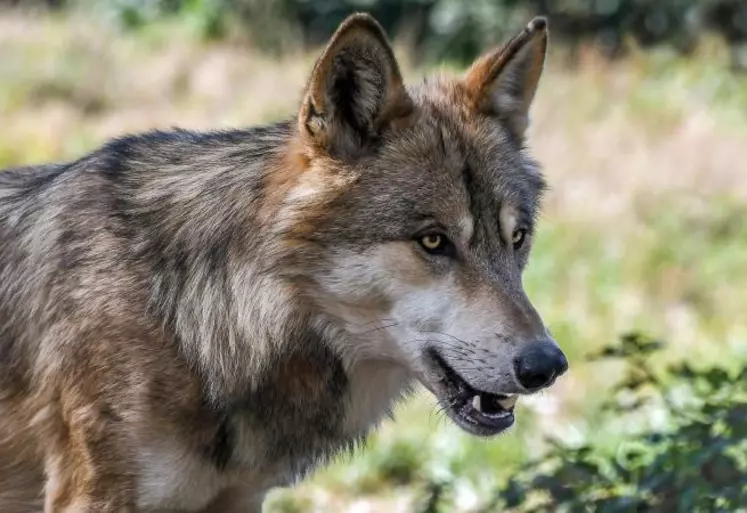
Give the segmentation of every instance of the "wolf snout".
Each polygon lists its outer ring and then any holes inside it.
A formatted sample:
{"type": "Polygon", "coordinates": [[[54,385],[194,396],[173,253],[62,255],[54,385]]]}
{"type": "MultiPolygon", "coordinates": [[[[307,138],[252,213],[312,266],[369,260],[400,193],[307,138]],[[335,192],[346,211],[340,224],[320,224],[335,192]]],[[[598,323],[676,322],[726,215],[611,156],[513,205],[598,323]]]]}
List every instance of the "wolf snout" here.
{"type": "Polygon", "coordinates": [[[545,339],[527,344],[514,362],[516,377],[522,387],[529,391],[535,391],[549,386],[568,369],[568,362],[566,357],[554,341],[549,339],[545,339]]]}

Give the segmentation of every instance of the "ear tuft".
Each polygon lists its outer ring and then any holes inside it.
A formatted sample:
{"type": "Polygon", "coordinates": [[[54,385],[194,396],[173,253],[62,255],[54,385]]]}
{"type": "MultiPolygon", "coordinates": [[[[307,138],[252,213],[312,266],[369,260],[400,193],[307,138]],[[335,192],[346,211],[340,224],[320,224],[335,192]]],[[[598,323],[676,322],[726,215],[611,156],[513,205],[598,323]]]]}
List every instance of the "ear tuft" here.
{"type": "Polygon", "coordinates": [[[543,69],[547,44],[547,34],[548,20],[543,17],[536,17],[530,21],[522,32],[517,35],[502,47],[482,56],[469,68],[462,82],[474,107],[488,115],[497,117],[503,120],[514,134],[522,137],[528,124],[528,115],[543,69]]]}
{"type": "Polygon", "coordinates": [[[350,16],[344,20],[317,61],[310,77],[299,117],[299,128],[310,145],[337,157],[351,157],[374,142],[382,132],[390,126],[395,118],[400,117],[411,110],[412,104],[405,90],[398,65],[384,31],[374,18],[367,14],[359,13],[350,16]]]}
{"type": "Polygon", "coordinates": [[[382,41],[387,42],[387,37],[385,32],[381,26],[374,17],[367,13],[361,12],[357,13],[353,13],[343,20],[335,33],[338,34],[346,31],[352,27],[356,27],[370,31],[372,33],[377,35],[382,41]]]}
{"type": "Polygon", "coordinates": [[[546,31],[548,23],[547,18],[543,16],[537,16],[531,20],[527,26],[527,30],[530,32],[542,31],[546,31]]]}

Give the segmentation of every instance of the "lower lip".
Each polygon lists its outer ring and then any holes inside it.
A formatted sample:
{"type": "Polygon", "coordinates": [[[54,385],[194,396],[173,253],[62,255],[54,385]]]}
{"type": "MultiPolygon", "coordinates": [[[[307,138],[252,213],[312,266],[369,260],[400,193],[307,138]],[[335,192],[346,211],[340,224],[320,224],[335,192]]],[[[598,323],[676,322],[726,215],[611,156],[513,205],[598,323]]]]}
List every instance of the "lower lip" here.
{"type": "Polygon", "coordinates": [[[513,425],[515,421],[515,417],[512,411],[500,416],[491,416],[482,414],[473,410],[469,413],[462,411],[455,413],[459,419],[461,424],[471,431],[477,431],[478,434],[491,435],[499,434],[513,425]]]}

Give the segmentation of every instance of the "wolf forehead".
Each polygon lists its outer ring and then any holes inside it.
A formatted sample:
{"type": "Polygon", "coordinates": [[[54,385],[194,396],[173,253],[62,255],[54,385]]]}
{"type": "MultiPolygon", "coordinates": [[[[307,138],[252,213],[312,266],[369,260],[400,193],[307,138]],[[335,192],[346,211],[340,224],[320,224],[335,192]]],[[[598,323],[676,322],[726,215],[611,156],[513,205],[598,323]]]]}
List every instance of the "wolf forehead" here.
{"type": "MultiPolygon", "coordinates": [[[[408,88],[415,106],[409,125],[385,135],[376,151],[362,158],[356,165],[356,179],[338,206],[344,210],[353,208],[379,226],[395,219],[401,228],[405,220],[417,224],[426,216],[436,216],[441,223],[460,222],[465,214],[476,220],[488,217],[497,225],[500,208],[510,204],[519,220],[529,228],[533,225],[546,184],[539,165],[530,154],[522,138],[516,137],[499,120],[471,109],[456,80],[440,76],[427,78],[421,84],[408,88]]],[[[349,220],[356,213],[346,212],[349,220]]]]}

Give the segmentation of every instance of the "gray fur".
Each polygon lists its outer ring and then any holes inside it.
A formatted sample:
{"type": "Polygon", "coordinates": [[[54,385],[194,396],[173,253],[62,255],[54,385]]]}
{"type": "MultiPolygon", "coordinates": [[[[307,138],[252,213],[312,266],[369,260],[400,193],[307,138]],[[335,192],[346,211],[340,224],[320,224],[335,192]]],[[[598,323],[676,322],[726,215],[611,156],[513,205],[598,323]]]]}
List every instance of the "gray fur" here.
{"type": "MultiPolygon", "coordinates": [[[[354,448],[418,379],[439,395],[442,378],[435,377],[430,355],[434,350],[473,386],[494,394],[524,392],[510,368],[523,346],[546,335],[544,326],[521,289],[521,272],[528,258],[529,244],[514,251],[506,240],[504,214],[532,233],[544,183],[521,135],[499,116],[477,113],[464,106],[453,81],[438,78],[411,90],[399,89],[399,71],[380,30],[363,19],[351,38],[354,53],[343,47],[332,66],[315,68],[324,78],[326,110],[303,101],[301,119],[243,130],[203,133],[180,130],[142,134],[114,140],[75,162],[7,170],[0,174],[0,418],[0,456],[24,461],[24,477],[45,474],[49,485],[65,474],[64,457],[74,449],[60,433],[75,427],[79,414],[93,448],[88,456],[123,491],[104,505],[108,492],[103,479],[89,492],[90,511],[175,509],[209,511],[247,481],[252,505],[270,487],[291,482],[340,452],[354,448]],[[454,259],[426,256],[416,242],[424,227],[436,224],[455,242],[454,259]],[[411,299],[432,290],[425,300],[442,301],[430,311],[411,299]],[[296,150],[309,134],[316,138],[306,154],[296,150]],[[39,455],[17,450],[21,444],[39,444],[39,455]],[[392,255],[401,255],[405,261],[382,265],[392,255]],[[294,173],[292,162],[305,162],[308,168],[294,173]],[[195,498],[188,489],[194,475],[195,498]],[[350,80],[334,81],[341,72],[350,80]]],[[[25,499],[28,509],[5,492],[10,480],[0,470],[0,510],[32,511],[43,484],[25,499]]],[[[346,42],[344,26],[331,48],[346,42]]]]}

